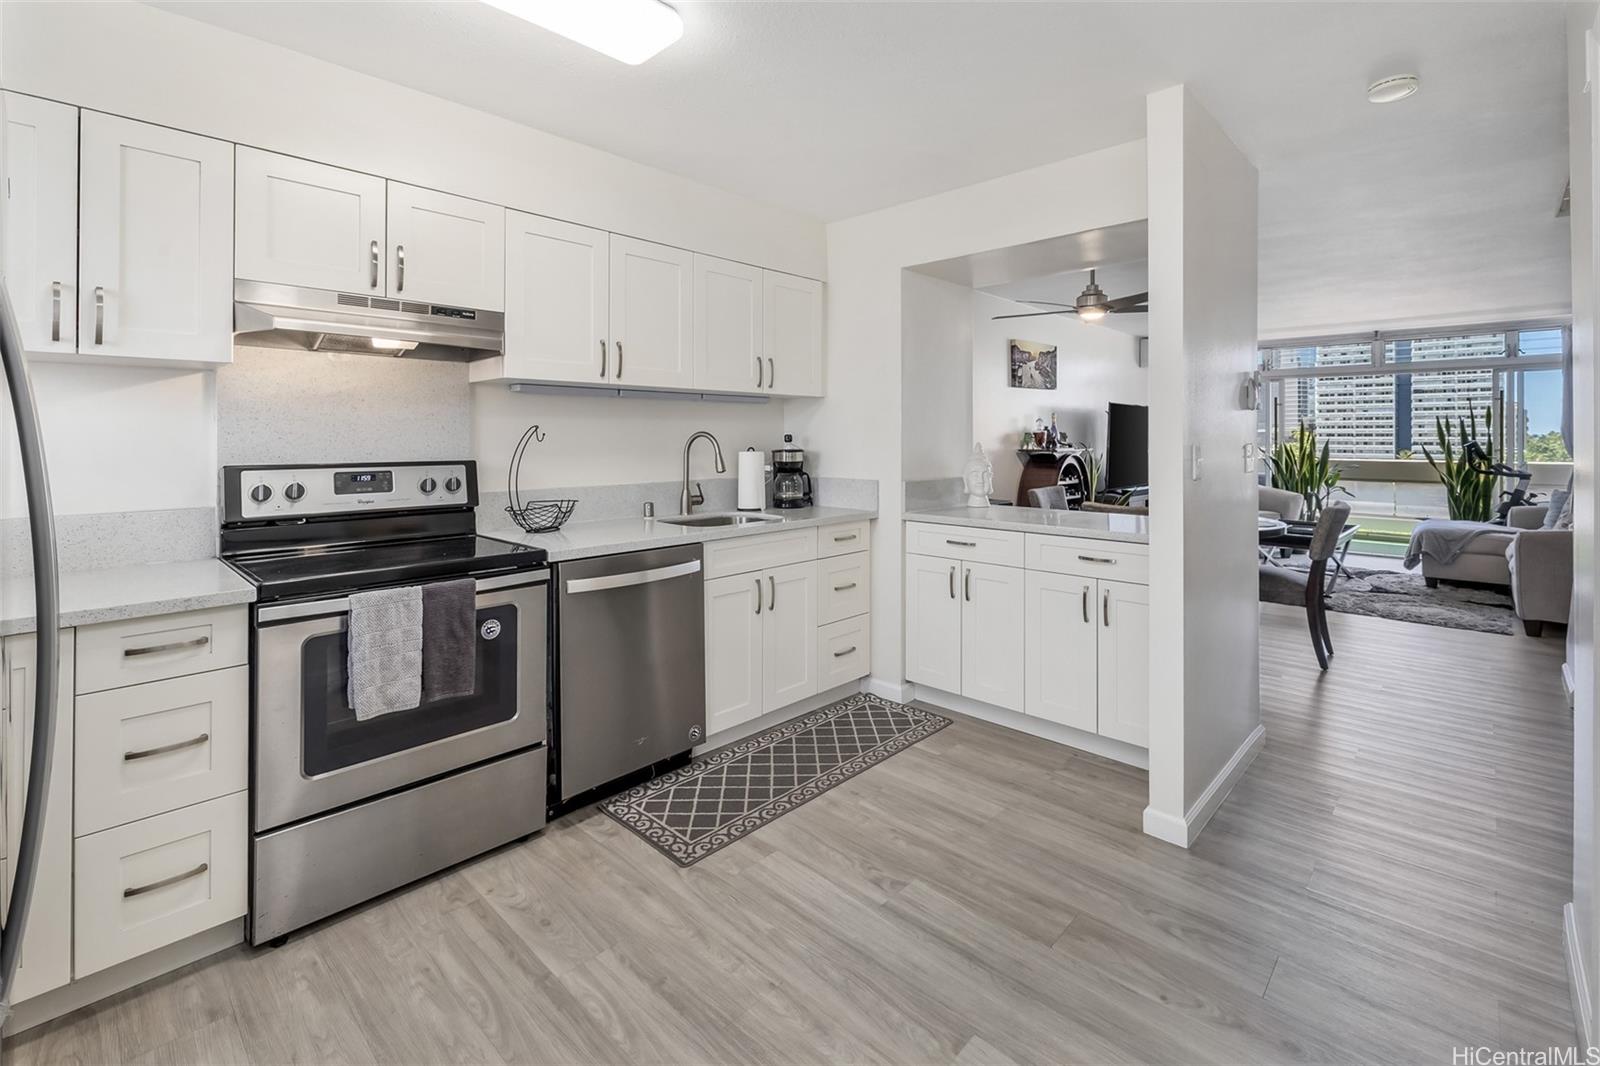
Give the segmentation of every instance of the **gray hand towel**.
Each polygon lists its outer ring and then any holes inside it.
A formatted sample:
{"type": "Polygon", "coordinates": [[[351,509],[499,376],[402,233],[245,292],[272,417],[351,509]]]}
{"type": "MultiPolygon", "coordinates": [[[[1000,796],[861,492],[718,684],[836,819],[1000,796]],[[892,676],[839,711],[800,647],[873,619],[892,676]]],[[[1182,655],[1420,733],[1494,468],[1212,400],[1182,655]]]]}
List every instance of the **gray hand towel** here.
{"type": "Polygon", "coordinates": [[[423,700],[427,702],[470,696],[475,690],[476,628],[476,581],[467,578],[423,586],[422,611],[423,700]]]}
{"type": "Polygon", "coordinates": [[[423,608],[421,588],[413,586],[353,594],[349,598],[348,635],[348,701],[358,720],[364,721],[380,715],[416,708],[421,702],[423,608]]]}

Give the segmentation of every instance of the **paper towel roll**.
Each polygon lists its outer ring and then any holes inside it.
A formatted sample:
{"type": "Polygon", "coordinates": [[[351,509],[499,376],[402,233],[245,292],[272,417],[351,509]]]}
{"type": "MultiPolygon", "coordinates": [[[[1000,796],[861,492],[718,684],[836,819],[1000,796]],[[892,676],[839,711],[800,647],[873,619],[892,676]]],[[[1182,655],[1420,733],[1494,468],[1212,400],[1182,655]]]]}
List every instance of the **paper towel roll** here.
{"type": "Polygon", "coordinates": [[[737,509],[743,511],[760,511],[766,506],[765,476],[765,454],[751,449],[746,449],[738,454],[738,468],[737,509]]]}

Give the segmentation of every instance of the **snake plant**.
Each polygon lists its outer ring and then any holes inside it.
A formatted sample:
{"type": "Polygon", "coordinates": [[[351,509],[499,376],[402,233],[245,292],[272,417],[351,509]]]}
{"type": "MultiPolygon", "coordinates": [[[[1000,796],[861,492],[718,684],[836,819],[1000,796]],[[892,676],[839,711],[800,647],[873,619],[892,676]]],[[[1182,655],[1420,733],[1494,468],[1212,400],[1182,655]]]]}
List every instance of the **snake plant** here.
{"type": "Polygon", "coordinates": [[[1485,522],[1492,518],[1498,479],[1469,463],[1466,453],[1468,443],[1476,441],[1491,465],[1494,461],[1494,446],[1492,436],[1492,408],[1484,409],[1484,439],[1479,440],[1476,413],[1469,411],[1467,419],[1436,418],[1436,438],[1439,450],[1437,457],[1427,446],[1423,445],[1424,456],[1439,478],[1446,492],[1450,519],[1485,522]]]}
{"type": "Polygon", "coordinates": [[[1325,442],[1319,447],[1315,429],[1302,421],[1293,436],[1276,445],[1266,459],[1270,472],[1273,486],[1299,494],[1305,502],[1306,518],[1313,521],[1334,492],[1352,495],[1340,483],[1342,472],[1330,462],[1329,444],[1325,442]]]}

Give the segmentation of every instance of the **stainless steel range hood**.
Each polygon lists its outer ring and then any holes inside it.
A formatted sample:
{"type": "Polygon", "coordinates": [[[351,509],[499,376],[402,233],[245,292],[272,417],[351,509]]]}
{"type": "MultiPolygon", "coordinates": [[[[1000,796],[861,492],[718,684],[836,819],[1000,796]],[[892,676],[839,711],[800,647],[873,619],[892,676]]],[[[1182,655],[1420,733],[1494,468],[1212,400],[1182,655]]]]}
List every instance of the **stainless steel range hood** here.
{"type": "Polygon", "coordinates": [[[432,304],[402,299],[236,280],[234,326],[236,340],[243,344],[389,356],[466,360],[501,353],[504,341],[504,313],[432,304]]]}

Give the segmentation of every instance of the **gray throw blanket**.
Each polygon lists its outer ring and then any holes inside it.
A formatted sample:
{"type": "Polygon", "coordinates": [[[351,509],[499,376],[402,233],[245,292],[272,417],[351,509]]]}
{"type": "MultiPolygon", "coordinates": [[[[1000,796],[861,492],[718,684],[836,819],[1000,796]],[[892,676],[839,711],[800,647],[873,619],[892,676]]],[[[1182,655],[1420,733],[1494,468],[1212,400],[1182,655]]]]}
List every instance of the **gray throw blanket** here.
{"type": "Polygon", "coordinates": [[[1452,564],[1477,537],[1489,533],[1506,531],[1505,527],[1479,522],[1430,519],[1419,524],[1413,531],[1404,561],[1406,569],[1413,569],[1419,565],[1423,556],[1443,565],[1452,564]]]}
{"type": "Polygon", "coordinates": [[[422,685],[422,639],[423,605],[421,588],[411,586],[352,594],[349,598],[348,633],[348,702],[358,720],[365,721],[376,716],[416,708],[420,705],[422,685]]]}

